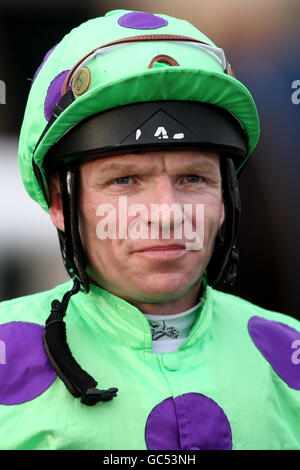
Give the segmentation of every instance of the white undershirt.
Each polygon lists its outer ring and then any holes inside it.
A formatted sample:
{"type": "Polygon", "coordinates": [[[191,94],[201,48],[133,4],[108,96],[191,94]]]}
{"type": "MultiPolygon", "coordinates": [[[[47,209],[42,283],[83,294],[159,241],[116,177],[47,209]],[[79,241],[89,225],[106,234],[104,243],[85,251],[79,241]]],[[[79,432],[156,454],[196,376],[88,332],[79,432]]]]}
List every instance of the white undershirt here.
{"type": "Polygon", "coordinates": [[[171,315],[155,315],[145,314],[145,316],[149,322],[152,334],[152,349],[154,353],[162,353],[176,351],[188,336],[197,315],[197,310],[203,300],[202,299],[194,306],[186,311],[171,315]]]}

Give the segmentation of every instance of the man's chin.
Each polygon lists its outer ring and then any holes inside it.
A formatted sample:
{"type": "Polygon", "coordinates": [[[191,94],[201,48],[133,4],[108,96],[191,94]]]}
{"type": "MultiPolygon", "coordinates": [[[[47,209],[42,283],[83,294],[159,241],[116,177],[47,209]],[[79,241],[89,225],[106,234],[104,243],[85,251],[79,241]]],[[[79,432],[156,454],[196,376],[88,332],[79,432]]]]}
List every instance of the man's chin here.
{"type": "Polygon", "coordinates": [[[130,302],[159,303],[174,301],[185,295],[189,296],[191,292],[197,289],[197,284],[200,287],[202,275],[193,273],[181,272],[174,273],[168,270],[164,273],[160,272],[150,273],[141,272],[139,276],[136,271],[132,276],[127,276],[119,281],[114,279],[109,282],[104,278],[89,267],[87,270],[90,282],[130,302]]]}

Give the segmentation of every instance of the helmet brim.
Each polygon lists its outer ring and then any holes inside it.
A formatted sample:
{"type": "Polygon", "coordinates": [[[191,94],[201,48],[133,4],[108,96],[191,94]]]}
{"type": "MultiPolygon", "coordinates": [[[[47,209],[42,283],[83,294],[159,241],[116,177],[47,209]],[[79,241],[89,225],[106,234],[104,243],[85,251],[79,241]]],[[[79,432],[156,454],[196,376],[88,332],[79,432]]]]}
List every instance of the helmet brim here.
{"type": "MultiPolygon", "coordinates": [[[[239,121],[247,137],[247,154],[237,169],[237,173],[244,166],[258,142],[260,129],[258,113],[251,94],[244,85],[232,76],[215,72],[210,72],[199,69],[184,67],[167,67],[163,69],[152,69],[112,82],[108,85],[94,87],[73,101],[54,122],[35,150],[33,159],[43,175],[45,187],[47,187],[46,175],[43,165],[45,156],[49,149],[66,133],[75,125],[90,116],[109,109],[134,103],[143,102],[171,100],[186,101],[195,101],[213,104],[225,109],[234,115],[239,121]]],[[[28,179],[31,183],[26,186],[26,173],[29,169],[24,167],[23,176],[24,183],[32,197],[38,201],[44,209],[48,211],[48,205],[38,181],[29,174],[28,179]]],[[[20,165],[24,164],[21,159],[20,165]]]]}

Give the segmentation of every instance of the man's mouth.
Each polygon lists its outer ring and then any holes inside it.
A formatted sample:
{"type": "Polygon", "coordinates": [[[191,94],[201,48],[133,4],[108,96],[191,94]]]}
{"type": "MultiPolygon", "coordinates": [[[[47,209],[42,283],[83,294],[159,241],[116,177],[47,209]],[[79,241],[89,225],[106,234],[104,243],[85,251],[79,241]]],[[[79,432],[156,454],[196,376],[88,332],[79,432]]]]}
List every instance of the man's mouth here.
{"type": "Polygon", "coordinates": [[[182,245],[155,245],[157,246],[152,246],[138,250],[135,251],[135,253],[142,256],[154,258],[159,259],[170,259],[179,257],[186,253],[185,247],[182,245]]]}

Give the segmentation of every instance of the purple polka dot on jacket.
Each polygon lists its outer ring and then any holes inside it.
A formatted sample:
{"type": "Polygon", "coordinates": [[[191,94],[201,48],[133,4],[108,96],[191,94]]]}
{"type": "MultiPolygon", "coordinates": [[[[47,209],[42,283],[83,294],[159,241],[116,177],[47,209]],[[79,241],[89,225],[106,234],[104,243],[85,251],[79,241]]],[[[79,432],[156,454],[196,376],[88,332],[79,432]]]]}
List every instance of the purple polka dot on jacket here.
{"type": "Polygon", "coordinates": [[[47,93],[44,104],[44,114],[47,121],[50,119],[52,114],[54,105],[58,103],[61,97],[61,92],[65,79],[67,76],[69,72],[69,70],[65,70],[56,76],[51,82],[48,88],[47,93]]]}
{"type": "Polygon", "coordinates": [[[214,401],[210,398],[200,393],[188,393],[174,398],[170,397],[156,405],[152,410],[148,416],[145,430],[145,439],[148,450],[232,450],[232,440],[231,427],[227,417],[221,407],[214,401]]]}
{"type": "Polygon", "coordinates": [[[300,390],[300,332],[293,328],[283,323],[269,320],[258,316],[253,316],[248,323],[248,330],[252,340],[262,355],[269,363],[281,379],[292,389],[300,390]]]}
{"type": "Polygon", "coordinates": [[[18,321],[14,321],[0,325],[0,404],[5,405],[15,405],[23,403],[38,397],[50,387],[56,378],[56,373],[52,368],[44,351],[42,340],[42,335],[44,327],[38,324],[18,321]]]}
{"type": "Polygon", "coordinates": [[[131,12],[121,16],[118,20],[119,25],[129,28],[138,29],[157,29],[162,27],[168,25],[168,21],[163,18],[152,13],[140,12],[131,12]]]}

